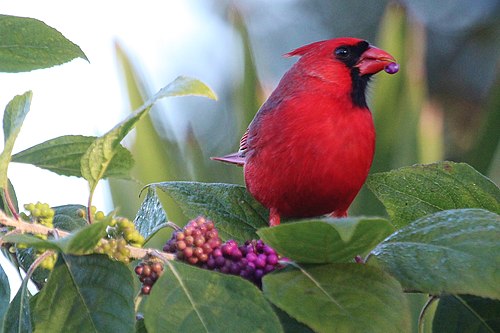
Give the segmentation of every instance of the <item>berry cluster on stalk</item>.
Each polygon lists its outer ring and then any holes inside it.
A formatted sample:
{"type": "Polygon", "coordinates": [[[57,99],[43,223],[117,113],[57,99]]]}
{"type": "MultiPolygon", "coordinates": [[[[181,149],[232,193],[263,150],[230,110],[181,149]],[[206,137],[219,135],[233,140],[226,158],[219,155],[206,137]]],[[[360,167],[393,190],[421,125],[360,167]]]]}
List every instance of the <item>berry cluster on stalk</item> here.
{"type": "MultiPolygon", "coordinates": [[[[91,206],[91,212],[93,215],[93,220],[97,222],[102,221],[109,221],[109,226],[106,231],[107,233],[105,239],[99,241],[94,251],[96,253],[105,254],[114,259],[125,263],[129,263],[130,250],[127,246],[142,247],[145,241],[144,237],[137,231],[133,222],[124,217],[116,216],[112,213],[106,215],[101,211],[97,211],[96,206],[91,206]]],[[[79,213],[81,217],[85,217],[85,211],[81,210],[79,213]]]]}
{"type": "Polygon", "coordinates": [[[141,293],[145,295],[149,294],[153,285],[163,272],[163,266],[160,262],[154,261],[156,262],[149,261],[147,262],[142,262],[135,267],[135,272],[139,277],[139,279],[142,284],[141,289],[141,293]]]}
{"type": "Polygon", "coordinates": [[[175,253],[178,259],[200,267],[206,269],[216,271],[227,274],[238,275],[254,283],[260,287],[262,283],[262,276],[273,271],[279,266],[279,257],[275,250],[266,244],[261,240],[250,240],[240,245],[234,240],[229,240],[223,244],[219,237],[213,222],[202,217],[198,217],[187,224],[183,229],[174,232],[163,248],[164,252],[175,253]]]}
{"type": "MultiPolygon", "coordinates": [[[[49,228],[54,228],[53,221],[55,215],[55,211],[46,203],[36,202],[38,203],[29,203],[24,205],[24,209],[30,214],[23,212],[20,215],[23,220],[24,220],[43,225],[49,228]]],[[[46,257],[40,262],[40,267],[48,270],[52,270],[54,266],[57,259],[57,255],[58,254],[54,253],[46,257]]],[[[44,251],[43,249],[36,249],[36,257],[41,256],[44,251]]],[[[35,236],[41,239],[47,239],[47,235],[37,234],[35,236]]],[[[18,244],[18,248],[26,247],[25,244],[18,244]]]]}

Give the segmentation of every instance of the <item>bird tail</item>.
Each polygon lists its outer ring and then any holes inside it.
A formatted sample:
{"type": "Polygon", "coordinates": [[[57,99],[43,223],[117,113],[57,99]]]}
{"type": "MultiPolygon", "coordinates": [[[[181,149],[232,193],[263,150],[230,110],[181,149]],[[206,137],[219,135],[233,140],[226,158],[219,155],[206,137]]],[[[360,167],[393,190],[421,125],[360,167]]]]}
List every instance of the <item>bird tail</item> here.
{"type": "Polygon", "coordinates": [[[238,152],[220,157],[212,157],[209,159],[227,163],[234,164],[239,166],[243,166],[245,162],[245,160],[243,156],[241,156],[239,152],[238,152]]]}

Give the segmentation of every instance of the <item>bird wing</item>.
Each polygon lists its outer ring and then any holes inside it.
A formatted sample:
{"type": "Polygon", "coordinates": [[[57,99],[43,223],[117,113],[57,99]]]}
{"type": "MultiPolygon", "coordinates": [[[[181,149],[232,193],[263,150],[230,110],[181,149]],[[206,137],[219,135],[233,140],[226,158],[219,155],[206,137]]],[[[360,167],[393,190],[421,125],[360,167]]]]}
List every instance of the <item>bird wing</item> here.
{"type": "Polygon", "coordinates": [[[245,153],[248,147],[247,143],[248,133],[248,129],[247,129],[242,137],[240,141],[240,145],[239,150],[238,152],[229,154],[221,157],[211,157],[211,160],[214,160],[223,162],[233,164],[240,166],[243,166],[245,162],[245,153]]]}

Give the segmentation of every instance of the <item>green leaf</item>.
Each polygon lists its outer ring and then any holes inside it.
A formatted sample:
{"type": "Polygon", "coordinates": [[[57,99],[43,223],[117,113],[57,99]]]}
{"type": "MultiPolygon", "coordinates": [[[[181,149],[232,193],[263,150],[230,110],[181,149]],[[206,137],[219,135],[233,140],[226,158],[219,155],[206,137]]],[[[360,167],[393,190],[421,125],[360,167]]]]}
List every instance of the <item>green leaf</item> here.
{"type": "Polygon", "coordinates": [[[440,212],[424,217],[401,229],[376,247],[369,256],[368,263],[377,265],[399,280],[405,290],[422,292],[436,295],[441,293],[468,294],[492,298],[500,299],[500,227],[500,216],[494,213],[479,209],[460,209],[440,212]]]}
{"type": "Polygon", "coordinates": [[[188,218],[193,218],[202,215],[213,220],[219,231],[219,235],[223,240],[232,239],[241,242],[256,238],[256,231],[258,228],[268,226],[268,211],[249,194],[243,186],[230,184],[214,183],[184,182],[166,182],[151,184],[150,186],[157,187],[169,194],[177,203],[188,218]]]}
{"type": "Polygon", "coordinates": [[[29,292],[27,286],[29,279],[24,279],[16,295],[10,304],[10,305],[5,316],[5,319],[2,326],[0,326],[2,333],[31,333],[32,331],[29,302],[29,292]]]}
{"type": "Polygon", "coordinates": [[[273,309],[277,315],[283,328],[285,332],[290,332],[311,333],[315,332],[312,329],[305,325],[299,322],[295,319],[288,315],[287,313],[276,306],[273,305],[273,309]]]}
{"type": "Polygon", "coordinates": [[[87,225],[87,220],[81,215],[86,213],[86,207],[82,205],[75,204],[73,205],[67,205],[52,207],[55,212],[53,223],[54,227],[57,228],[68,231],[72,231],[83,227],[87,225]]]}
{"type": "Polygon", "coordinates": [[[89,182],[91,197],[99,180],[103,178],[108,167],[111,161],[117,152],[119,144],[140,119],[144,117],[158,99],[167,97],[193,95],[204,96],[209,98],[216,99],[215,94],[202,82],[192,78],[180,76],[163,88],[144,104],[132,113],[125,119],[104,135],[94,141],[82,157],[81,162],[81,175],[89,182]]]}
{"type": "Polygon", "coordinates": [[[431,213],[449,209],[468,208],[483,208],[500,214],[500,191],[495,184],[468,165],[463,163],[443,162],[434,164],[405,167],[388,172],[374,174],[370,176],[367,183],[370,188],[384,205],[395,225],[399,227],[404,226],[416,219],[431,213]]]}
{"type": "Polygon", "coordinates": [[[461,332],[474,333],[491,333],[500,332],[500,301],[482,298],[474,296],[464,295],[447,295],[440,298],[433,322],[433,331],[441,333],[457,333],[461,332]]]}
{"type": "Polygon", "coordinates": [[[242,278],[205,270],[181,263],[168,261],[165,266],[165,270],[161,277],[157,280],[144,308],[144,315],[147,331],[151,333],[162,332],[282,332],[278,318],[257,287],[242,278]]]}
{"type": "Polygon", "coordinates": [[[10,162],[13,148],[16,139],[19,133],[25,117],[29,111],[33,92],[29,91],[21,95],[15,96],[8,104],[4,112],[3,120],[4,142],[4,149],[0,156],[0,187],[6,189],[8,184],[7,173],[8,166],[10,162]]]}
{"type": "Polygon", "coordinates": [[[2,267],[1,265],[0,268],[0,322],[3,322],[4,318],[9,306],[10,294],[10,286],[8,278],[5,272],[2,267]]]}
{"type": "Polygon", "coordinates": [[[83,59],[88,60],[86,56],[78,46],[67,39],[59,32],[41,21],[31,18],[20,17],[4,15],[0,15],[0,72],[21,72],[50,67],[64,63],[79,57],[83,59]]]}
{"type": "MultiPolygon", "coordinates": [[[[30,164],[56,173],[60,175],[82,177],[80,160],[90,146],[97,138],[95,137],[76,135],[66,135],[46,141],[27,149],[12,156],[12,161],[20,163],[30,164]]],[[[109,166],[103,176],[103,178],[110,177],[127,177],[134,164],[134,160],[129,150],[121,145],[117,145],[116,153],[110,162],[109,166]]]]}
{"type": "Polygon", "coordinates": [[[38,296],[33,310],[33,323],[35,331],[56,333],[57,332],[134,332],[134,302],[133,277],[131,271],[122,263],[110,260],[106,255],[73,256],[64,254],[59,256],[57,263],[50,275],[47,283],[38,296]]]}
{"type": "Polygon", "coordinates": [[[398,282],[387,274],[377,268],[359,264],[344,264],[302,265],[294,264],[286,268],[267,275],[263,279],[263,290],[266,297],[272,302],[300,322],[304,323],[317,332],[408,332],[410,315],[406,299],[398,282]]]}
{"type": "Polygon", "coordinates": [[[357,217],[338,219],[328,218],[305,220],[283,224],[275,227],[259,229],[257,233],[264,241],[271,246],[280,254],[297,262],[308,263],[352,262],[356,255],[365,255],[395,230],[387,219],[377,218],[357,217]]]}
{"type": "Polygon", "coordinates": [[[167,222],[167,217],[160,201],[156,193],[156,189],[153,187],[148,187],[147,194],[134,220],[137,231],[146,239],[153,235],[159,226],[167,222]]]}

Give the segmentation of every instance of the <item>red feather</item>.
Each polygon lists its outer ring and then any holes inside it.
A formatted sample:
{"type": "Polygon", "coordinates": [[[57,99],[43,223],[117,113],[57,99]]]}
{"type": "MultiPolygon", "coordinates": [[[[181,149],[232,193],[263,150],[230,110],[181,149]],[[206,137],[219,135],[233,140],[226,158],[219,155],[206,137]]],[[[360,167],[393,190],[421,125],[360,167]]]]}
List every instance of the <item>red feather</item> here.
{"type": "Polygon", "coordinates": [[[341,38],[309,44],[290,52],[286,56],[302,56],[299,60],[283,77],[277,87],[260,109],[240,142],[240,152],[212,159],[245,166],[244,172],[247,189],[257,200],[270,209],[270,225],[280,224],[280,217],[308,217],[330,214],[337,217],[346,216],[348,208],[365,181],[373,159],[375,143],[375,132],[371,114],[366,105],[364,94],[369,77],[394,60],[388,53],[373,47],[361,40],[352,38],[341,38]],[[345,57],[344,47],[351,58],[345,57]]]}

